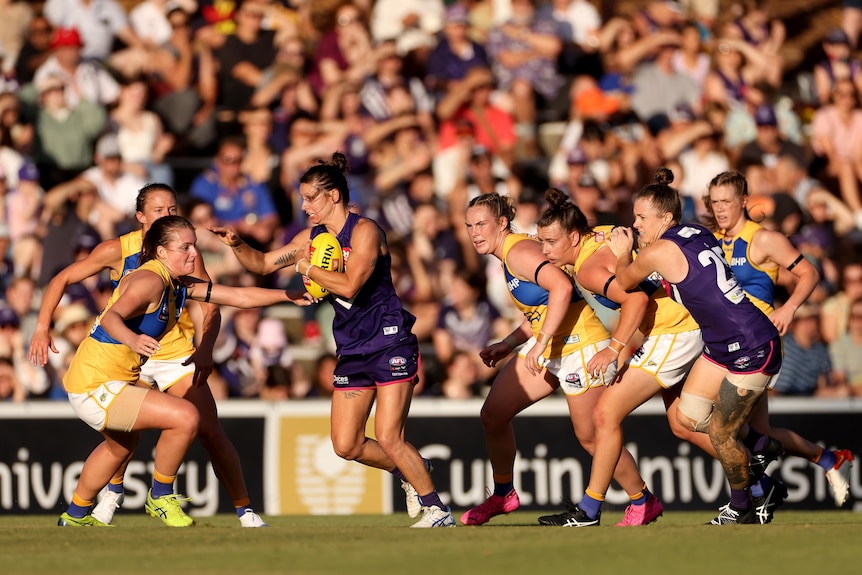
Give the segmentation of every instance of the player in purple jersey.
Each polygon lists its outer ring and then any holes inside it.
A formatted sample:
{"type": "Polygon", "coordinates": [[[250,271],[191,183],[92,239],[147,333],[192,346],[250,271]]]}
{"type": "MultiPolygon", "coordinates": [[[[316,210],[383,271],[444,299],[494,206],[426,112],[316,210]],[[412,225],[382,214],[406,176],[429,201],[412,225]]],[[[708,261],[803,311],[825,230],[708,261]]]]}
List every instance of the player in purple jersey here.
{"type": "Polygon", "coordinates": [[[332,295],[330,299],[334,309],[333,332],[339,357],[335,370],[331,414],[331,438],[335,452],[344,459],[358,461],[371,467],[387,470],[400,479],[407,495],[408,512],[413,518],[423,511],[423,518],[412,527],[448,527],[456,525],[450,510],[439,498],[429,472],[430,465],[403,436],[414,387],[418,380],[419,356],[418,340],[411,330],[415,318],[404,309],[392,283],[390,254],[383,230],[373,221],[349,211],[350,194],[345,174],[349,169],[345,155],[336,151],[329,162],[321,161],[307,170],[300,180],[302,207],[313,226],[300,232],[289,244],[264,254],[246,245],[230,227],[215,227],[210,230],[232,249],[241,263],[253,273],[268,274],[289,266],[325,288],[332,295]],[[334,234],[342,245],[345,273],[325,270],[309,263],[311,238],[324,231],[334,234]],[[376,398],[377,404],[375,422],[376,440],[365,436],[366,423],[376,398]]]}
{"type": "Polygon", "coordinates": [[[698,224],[680,224],[681,204],[678,192],[669,186],[674,175],[665,167],[656,171],[656,184],[648,185],[634,197],[634,227],[639,237],[638,258],[632,258],[633,232],[628,228],[615,228],[608,244],[617,257],[616,276],[623,289],[635,289],[640,282],[649,277],[660,278],[671,298],[686,307],[700,326],[705,345],[703,353],[691,369],[679,402],[679,421],[690,430],[708,433],[731,486],[731,501],[712,522],[716,524],[759,523],[755,510],[763,504],[750,490],[753,480],[749,464],[749,453],[740,440],[747,434],[747,420],[781,366],[781,349],[778,331],[765,315],[750,301],[732,273],[716,238],[707,228],[698,224]]]}

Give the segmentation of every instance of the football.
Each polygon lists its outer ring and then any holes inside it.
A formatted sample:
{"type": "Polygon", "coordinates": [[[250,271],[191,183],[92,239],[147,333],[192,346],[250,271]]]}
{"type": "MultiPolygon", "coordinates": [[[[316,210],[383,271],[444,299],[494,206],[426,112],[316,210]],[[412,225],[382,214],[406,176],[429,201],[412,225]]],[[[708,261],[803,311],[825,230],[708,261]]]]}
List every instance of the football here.
{"type": "MultiPolygon", "coordinates": [[[[324,232],[319,234],[312,240],[310,262],[313,265],[329,271],[343,272],[343,257],[341,245],[337,238],[332,234],[324,232]]],[[[317,283],[313,281],[306,276],[302,276],[303,281],[306,291],[314,297],[320,299],[329,295],[328,291],[317,283]]]]}

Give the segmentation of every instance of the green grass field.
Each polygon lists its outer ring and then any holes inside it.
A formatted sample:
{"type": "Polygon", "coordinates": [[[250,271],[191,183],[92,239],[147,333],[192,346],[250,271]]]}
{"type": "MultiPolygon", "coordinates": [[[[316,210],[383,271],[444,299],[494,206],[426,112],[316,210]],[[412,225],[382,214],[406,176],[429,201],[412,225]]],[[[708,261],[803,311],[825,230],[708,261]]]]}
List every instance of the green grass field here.
{"type": "Polygon", "coordinates": [[[269,529],[240,529],[235,516],[222,515],[200,519],[193,529],[170,529],[144,514],[120,513],[115,519],[115,529],[57,528],[55,516],[0,516],[0,572],[5,575],[28,574],[218,574],[251,575],[270,573],[311,574],[364,574],[509,573],[539,575],[547,573],[668,575],[673,574],[784,574],[845,575],[862,573],[862,514],[838,511],[780,511],[772,525],[704,526],[713,513],[669,512],[652,526],[616,529],[613,524],[621,519],[621,513],[605,513],[602,527],[574,529],[537,526],[535,513],[520,512],[496,518],[486,526],[411,531],[407,515],[377,516],[268,517],[269,529]]]}

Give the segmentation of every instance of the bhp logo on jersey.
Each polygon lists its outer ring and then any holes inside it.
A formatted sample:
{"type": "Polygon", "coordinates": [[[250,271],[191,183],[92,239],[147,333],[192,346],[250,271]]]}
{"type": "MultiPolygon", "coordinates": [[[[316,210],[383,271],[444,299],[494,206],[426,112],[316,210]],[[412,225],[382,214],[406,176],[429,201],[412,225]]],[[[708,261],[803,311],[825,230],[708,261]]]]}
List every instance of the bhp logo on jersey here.
{"type": "Polygon", "coordinates": [[[732,258],[731,259],[731,267],[740,267],[746,265],[747,261],[747,257],[734,257],[732,258]]]}

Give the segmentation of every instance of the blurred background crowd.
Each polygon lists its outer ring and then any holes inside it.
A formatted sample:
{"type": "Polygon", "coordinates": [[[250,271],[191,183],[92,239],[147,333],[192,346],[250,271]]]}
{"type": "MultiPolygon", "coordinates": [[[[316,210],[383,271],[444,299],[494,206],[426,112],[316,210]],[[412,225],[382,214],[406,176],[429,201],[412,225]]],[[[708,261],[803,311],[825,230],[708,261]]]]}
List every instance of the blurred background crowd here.
{"type": "MultiPolygon", "coordinates": [[[[47,370],[33,367],[25,359],[43,287],[59,269],[88,254],[100,241],[136,229],[135,196],[145,182],[167,182],[179,190],[181,213],[193,221],[209,273],[221,283],[296,286],[294,273],[262,278],[246,273],[206,226],[229,224],[255,247],[280,246],[306,225],[298,200],[297,181],[307,167],[341,149],[350,160],[351,197],[356,209],[387,229],[397,289],[416,320],[423,353],[421,394],[454,398],[480,397],[495,374],[480,362],[477,352],[521,322],[510,302],[499,265],[477,257],[462,224],[467,201],[493,190],[517,199],[516,231],[533,232],[547,186],[565,189],[593,224],[631,224],[631,194],[650,182],[657,166],[671,167],[690,222],[702,218],[707,184],[718,172],[735,168],[748,178],[751,218],[786,234],[823,275],[820,287],[798,314],[785,340],[785,367],[776,394],[842,396],[862,395],[862,61],[859,56],[862,2],[803,0],[764,1],[450,0],[0,0],[0,371],[0,400],[65,399],[59,379],[112,289],[106,276],[70,287],[53,321],[57,349],[47,370]]],[[[211,384],[215,397],[287,400],[330,395],[334,358],[328,305],[309,308],[225,309],[211,384]]]]}

